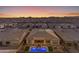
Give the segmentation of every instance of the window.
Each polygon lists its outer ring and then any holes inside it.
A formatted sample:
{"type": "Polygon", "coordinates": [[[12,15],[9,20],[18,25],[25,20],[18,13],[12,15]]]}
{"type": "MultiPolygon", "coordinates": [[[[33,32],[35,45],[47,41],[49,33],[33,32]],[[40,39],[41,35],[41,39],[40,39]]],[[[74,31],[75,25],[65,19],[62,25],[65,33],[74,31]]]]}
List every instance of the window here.
{"type": "Polygon", "coordinates": [[[71,26],[68,26],[69,29],[71,26]]]}
{"type": "Polygon", "coordinates": [[[27,25],[27,28],[31,27],[29,26],[31,25],[27,25]]]}
{"type": "Polygon", "coordinates": [[[44,43],[44,40],[36,40],[33,42],[38,43],[44,43]]]}
{"type": "Polygon", "coordinates": [[[74,43],[75,47],[79,46],[77,44],[77,43],[74,43]]]}
{"type": "Polygon", "coordinates": [[[54,49],[57,49],[57,47],[54,47],[54,49]]]}
{"type": "Polygon", "coordinates": [[[67,43],[68,47],[69,46],[73,45],[71,43],[67,43]]]}
{"type": "Polygon", "coordinates": [[[2,46],[2,41],[0,41],[0,46],[2,46]]]}
{"type": "Polygon", "coordinates": [[[60,27],[63,28],[63,26],[60,27]]]}
{"type": "Polygon", "coordinates": [[[11,43],[8,41],[6,41],[6,44],[9,45],[11,43]]]}
{"type": "Polygon", "coordinates": [[[50,40],[46,40],[46,43],[50,43],[50,40]]]}
{"type": "Polygon", "coordinates": [[[55,28],[55,26],[52,27],[55,28]]]}
{"type": "Polygon", "coordinates": [[[58,44],[58,42],[54,41],[53,40],[53,44],[58,44]]]}

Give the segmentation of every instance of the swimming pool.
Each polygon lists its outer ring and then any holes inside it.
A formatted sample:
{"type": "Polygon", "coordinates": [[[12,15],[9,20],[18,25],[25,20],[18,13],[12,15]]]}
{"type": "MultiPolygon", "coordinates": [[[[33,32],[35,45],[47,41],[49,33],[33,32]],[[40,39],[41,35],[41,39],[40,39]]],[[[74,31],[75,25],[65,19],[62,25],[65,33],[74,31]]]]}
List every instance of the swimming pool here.
{"type": "Polygon", "coordinates": [[[41,48],[37,47],[39,48],[35,47],[31,47],[29,52],[37,52],[41,53],[42,52],[48,52],[48,49],[45,47],[39,47],[41,48]]]}

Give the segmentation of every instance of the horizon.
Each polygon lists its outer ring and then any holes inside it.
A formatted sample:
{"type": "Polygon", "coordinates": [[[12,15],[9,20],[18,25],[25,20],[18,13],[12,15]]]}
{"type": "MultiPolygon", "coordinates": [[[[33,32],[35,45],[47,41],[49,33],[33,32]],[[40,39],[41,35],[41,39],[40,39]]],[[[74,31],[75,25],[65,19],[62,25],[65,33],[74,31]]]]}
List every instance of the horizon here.
{"type": "Polygon", "coordinates": [[[54,16],[42,17],[33,17],[30,16],[26,17],[0,17],[1,18],[48,18],[53,17],[51,18],[55,17],[56,19],[56,17],[60,18],[67,17],[79,17],[79,16],[54,16]]]}
{"type": "Polygon", "coordinates": [[[7,18],[5,17],[9,18],[8,17],[10,18],[15,17],[51,17],[49,16],[58,17],[73,16],[79,16],[79,6],[0,6],[0,18],[2,17],[7,18]]]}

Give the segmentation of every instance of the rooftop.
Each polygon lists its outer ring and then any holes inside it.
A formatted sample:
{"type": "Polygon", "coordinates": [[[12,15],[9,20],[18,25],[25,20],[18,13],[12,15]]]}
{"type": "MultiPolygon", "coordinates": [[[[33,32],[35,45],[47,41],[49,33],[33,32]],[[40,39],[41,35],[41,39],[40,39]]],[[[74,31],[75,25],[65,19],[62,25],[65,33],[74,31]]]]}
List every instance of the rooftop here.
{"type": "Polygon", "coordinates": [[[56,29],[55,32],[65,41],[79,41],[79,31],[76,32],[74,29],[56,29]]]}

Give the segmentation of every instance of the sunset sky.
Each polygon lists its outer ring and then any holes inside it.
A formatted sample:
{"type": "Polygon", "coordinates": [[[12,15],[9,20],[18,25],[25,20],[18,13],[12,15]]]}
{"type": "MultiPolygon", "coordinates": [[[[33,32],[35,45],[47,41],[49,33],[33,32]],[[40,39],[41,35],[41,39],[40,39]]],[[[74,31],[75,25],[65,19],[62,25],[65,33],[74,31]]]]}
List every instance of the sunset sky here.
{"type": "Polygon", "coordinates": [[[79,16],[79,6],[0,6],[0,17],[30,17],[28,16],[35,17],[43,17],[56,16],[62,17],[63,16],[79,16]]]}

